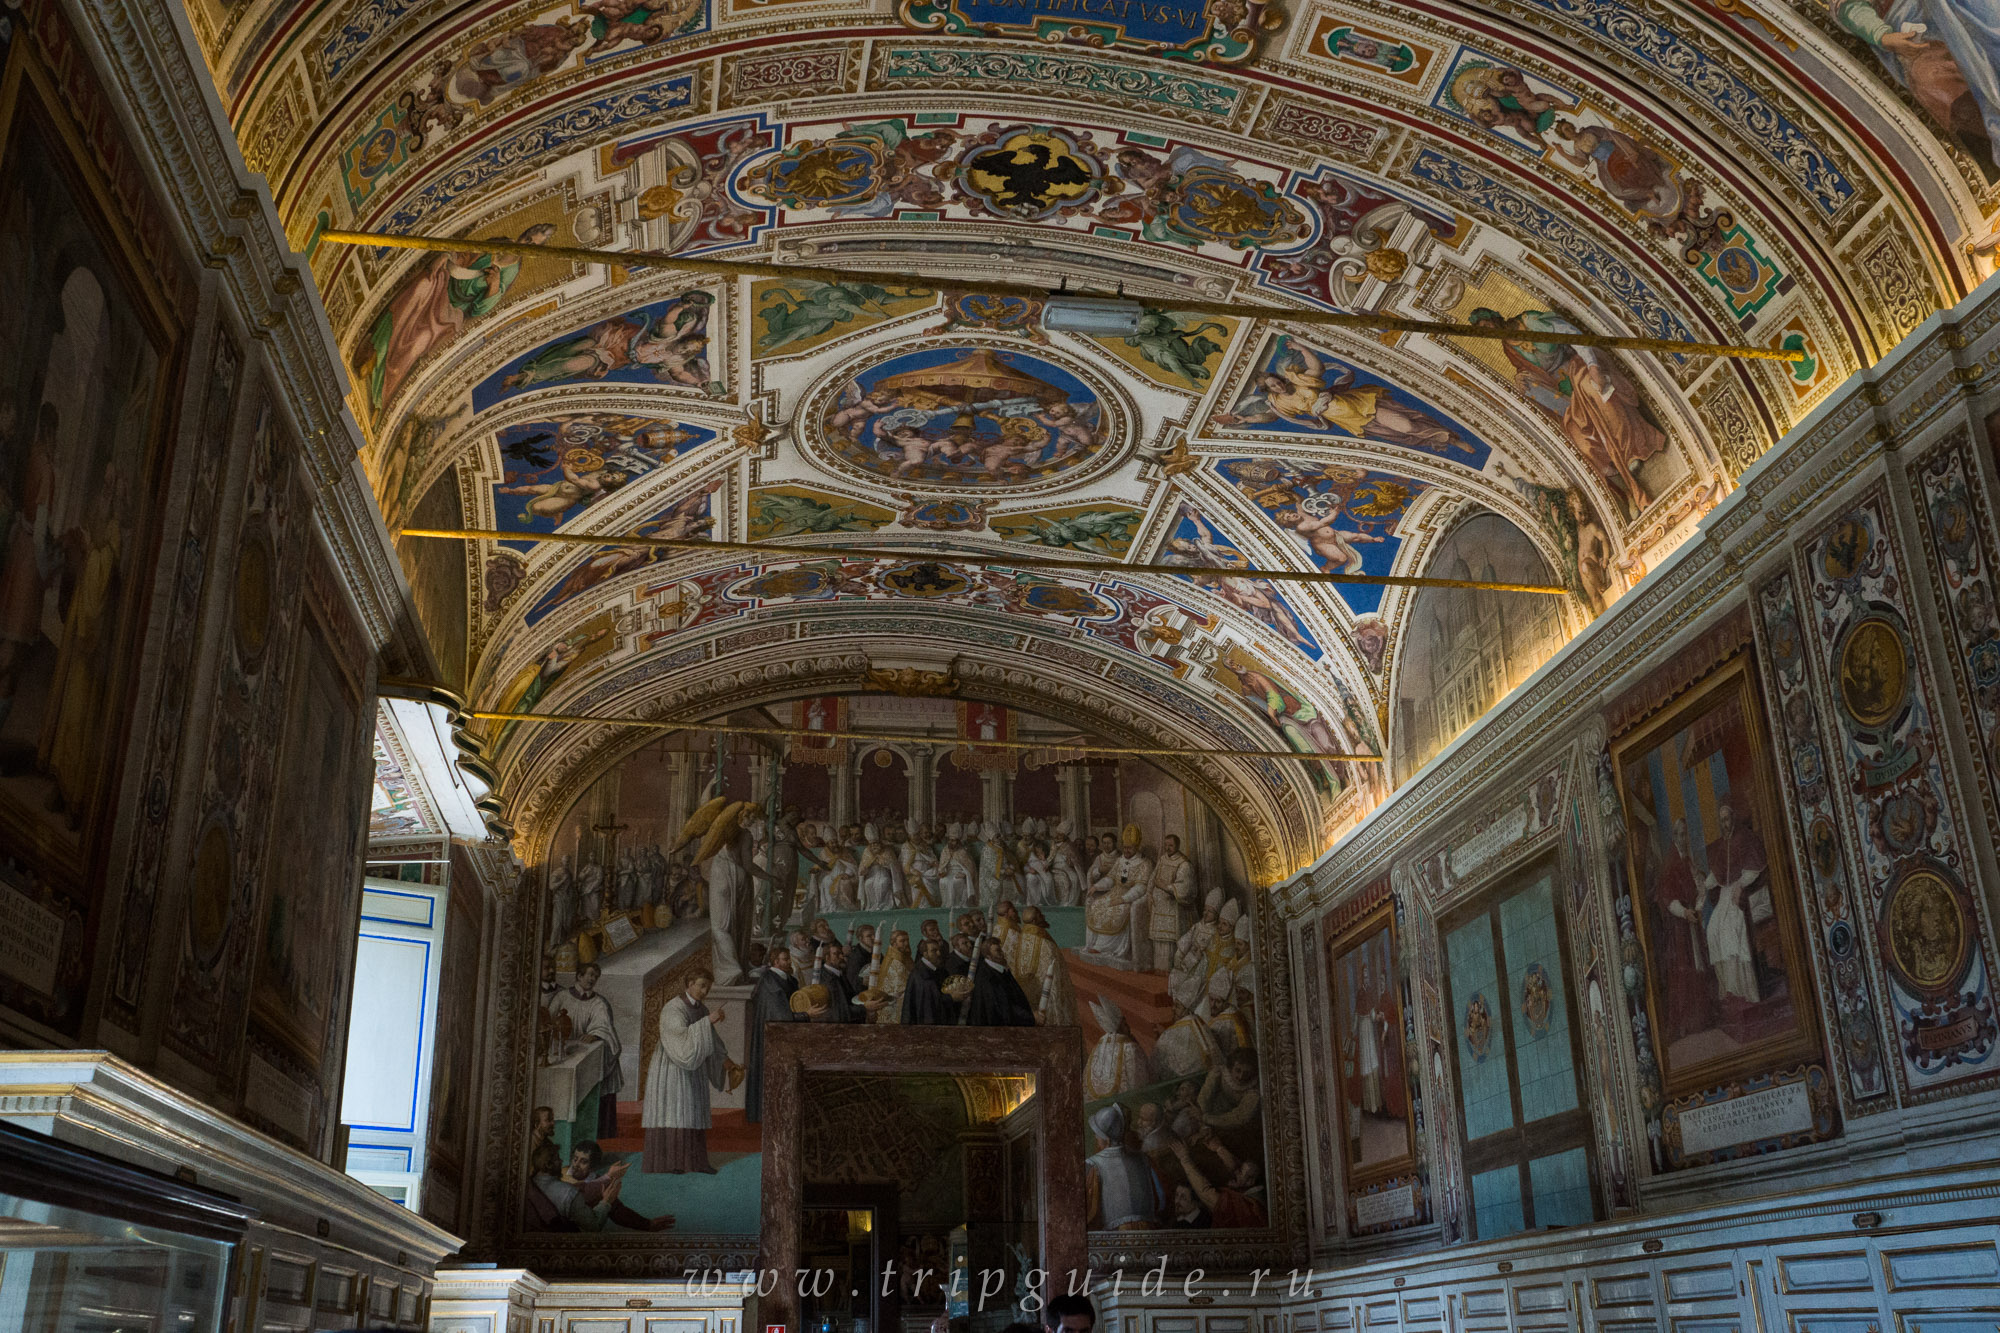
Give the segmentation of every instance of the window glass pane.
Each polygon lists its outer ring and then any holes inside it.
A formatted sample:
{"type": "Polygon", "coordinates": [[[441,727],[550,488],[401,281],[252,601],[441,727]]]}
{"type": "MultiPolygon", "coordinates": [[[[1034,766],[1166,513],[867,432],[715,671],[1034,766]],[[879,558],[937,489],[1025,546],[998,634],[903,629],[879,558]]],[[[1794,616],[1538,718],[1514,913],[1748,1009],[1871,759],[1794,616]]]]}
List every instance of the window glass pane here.
{"type": "Polygon", "coordinates": [[[1491,923],[1482,915],[1451,932],[1446,941],[1462,1089],[1467,1141],[1510,1128],[1515,1124],[1505,1034],[1500,1013],[1491,923]]]}
{"type": "Polygon", "coordinates": [[[1500,905],[1503,950],[1508,970],[1508,1001],[1513,1007],[1513,1026],[1523,1119],[1527,1124],[1579,1106],[1568,1023],[1564,970],[1558,942],[1552,877],[1546,876],[1500,905]]]}
{"type": "Polygon", "coordinates": [[[1518,1166],[1509,1166],[1474,1175],[1471,1181],[1477,1236],[1480,1240],[1496,1239],[1522,1231],[1525,1227],[1518,1166]]]}
{"type": "Polygon", "coordinates": [[[1530,1181],[1537,1225],[1541,1227],[1580,1225],[1594,1220],[1594,1203],[1584,1151],[1580,1147],[1561,1153],[1536,1159],[1529,1163],[1530,1181]]]}

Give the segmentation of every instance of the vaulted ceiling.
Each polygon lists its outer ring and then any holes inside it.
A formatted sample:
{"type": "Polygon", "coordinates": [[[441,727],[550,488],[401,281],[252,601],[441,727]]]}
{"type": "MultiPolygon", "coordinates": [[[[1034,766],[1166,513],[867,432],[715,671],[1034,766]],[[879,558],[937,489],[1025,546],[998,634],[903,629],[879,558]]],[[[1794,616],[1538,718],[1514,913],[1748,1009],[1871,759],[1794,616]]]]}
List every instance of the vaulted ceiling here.
{"type": "MultiPolygon", "coordinates": [[[[952,669],[965,690],[1130,743],[1273,746],[1271,687],[1355,748],[1388,753],[1417,593],[1111,571],[1074,575],[953,564],[940,552],[1079,555],[1121,561],[1428,574],[1472,515],[1503,517],[1570,595],[1548,619],[1559,643],[1667,555],[1761,453],[1839,383],[1988,272],[1999,175],[1980,91],[1997,81],[1983,54],[1886,24],[1872,7],[1745,0],[1413,0],[1400,4],[1210,0],[1205,12],[1143,1],[568,0],[553,4],[419,0],[190,0],[190,16],[251,166],[265,172],[295,246],[310,255],[387,525],[783,540],[799,555],[406,540],[400,549],[444,682],[482,708],[687,718],[861,685],[870,664],[952,669]],[[911,275],[911,284],[690,276],[509,253],[508,240],[775,260],[911,275]],[[1120,285],[1164,310],[1132,337],[1044,333],[1028,303],[979,293],[990,279],[1120,285]],[[1175,295],[1295,310],[1340,308],[1455,321],[1518,320],[1519,341],[1487,342],[1174,312],[1175,295]],[[1797,365],[1664,354],[1573,354],[1530,335],[1565,328],[1804,350],[1797,365]],[[321,242],[327,229],[467,236],[454,257],[321,242]],[[813,555],[812,546],[907,547],[908,563],[813,555]],[[1039,34],[1001,22],[1043,11],[1039,34]]],[[[1388,790],[1390,773],[1325,782],[1295,762],[1167,760],[1234,823],[1263,878],[1306,864],[1388,790]]],[[[509,813],[528,839],[639,735],[621,728],[526,725],[485,736],[509,813]]]]}

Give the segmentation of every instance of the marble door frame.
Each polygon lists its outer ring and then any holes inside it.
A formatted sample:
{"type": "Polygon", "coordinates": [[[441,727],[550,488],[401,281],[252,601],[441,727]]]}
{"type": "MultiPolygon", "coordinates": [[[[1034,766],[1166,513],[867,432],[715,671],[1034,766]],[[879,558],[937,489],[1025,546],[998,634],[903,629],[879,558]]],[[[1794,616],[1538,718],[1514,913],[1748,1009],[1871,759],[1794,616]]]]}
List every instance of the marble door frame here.
{"type": "Polygon", "coordinates": [[[797,1270],[800,1256],[800,1212],[803,1200],[803,1112],[806,1075],[811,1071],[946,1074],[1034,1074],[1040,1110],[1036,1144],[1044,1209],[1041,1219],[1041,1264],[1049,1275],[1043,1295],[1060,1295],[1087,1266],[1081,1072],[1083,1053],[1081,1032],[1075,1027],[1048,1028],[856,1026],[830,1033],[825,1026],[773,1024],[767,1027],[763,1084],[763,1140],[760,1274],[776,1269],[775,1288],[759,1300],[759,1324],[794,1326],[798,1316],[797,1270]]]}

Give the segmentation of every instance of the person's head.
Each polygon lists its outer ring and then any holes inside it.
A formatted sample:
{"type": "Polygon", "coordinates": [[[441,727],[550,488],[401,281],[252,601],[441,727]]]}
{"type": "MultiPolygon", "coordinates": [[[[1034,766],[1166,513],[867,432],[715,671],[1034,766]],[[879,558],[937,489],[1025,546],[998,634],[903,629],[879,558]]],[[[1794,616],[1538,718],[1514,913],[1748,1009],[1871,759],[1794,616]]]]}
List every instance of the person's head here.
{"type": "Polygon", "coordinates": [[[837,969],[843,967],[846,960],[846,950],[844,946],[838,943],[829,943],[823,949],[822,954],[826,967],[837,969]]]}
{"type": "Polygon", "coordinates": [[[793,969],[793,956],[790,950],[783,949],[773,951],[766,965],[778,974],[790,974],[793,969]]]}
{"type": "Polygon", "coordinates": [[[919,946],[919,950],[921,958],[935,967],[941,963],[944,951],[942,939],[926,937],[919,946]]]}
{"type": "Polygon", "coordinates": [[[760,943],[752,943],[747,951],[746,960],[752,968],[763,967],[766,963],[769,951],[766,946],[760,943]]]}
{"type": "Polygon", "coordinates": [[[1260,1183],[1261,1173],[1255,1162],[1248,1160],[1241,1160],[1232,1174],[1229,1183],[1231,1187],[1240,1191],[1246,1191],[1256,1187],[1260,1183]]]}
{"type": "Polygon", "coordinates": [[[907,956],[910,950],[911,942],[907,930],[898,929],[892,932],[890,939],[890,946],[892,950],[899,951],[907,956]]]}
{"type": "Polygon", "coordinates": [[[601,968],[595,962],[582,965],[576,973],[576,988],[579,994],[587,997],[593,994],[595,987],[601,976],[601,968]]]}
{"type": "Polygon", "coordinates": [[[939,924],[936,919],[926,919],[921,922],[920,929],[923,940],[942,943],[943,938],[939,924]]]}
{"type": "Polygon", "coordinates": [[[687,997],[698,1002],[704,1000],[714,985],[712,972],[700,968],[691,974],[686,984],[686,993],[687,997]]]}
{"type": "Polygon", "coordinates": [[[1123,1145],[1129,1121],[1127,1111],[1121,1103],[1113,1102],[1097,1110],[1089,1119],[1090,1128],[1101,1149],[1123,1145]]]}
{"type": "Polygon", "coordinates": [[[1056,1333],[1092,1333],[1096,1320],[1094,1304],[1088,1297],[1066,1293],[1053,1297],[1043,1311],[1045,1326],[1056,1333]]]}
{"type": "Polygon", "coordinates": [[[1164,852],[1168,855],[1177,855],[1180,850],[1180,841],[1177,835],[1168,834],[1163,838],[1164,852]]]}
{"type": "Polygon", "coordinates": [[[1098,845],[1102,854],[1115,854],[1117,847],[1117,840],[1114,834],[1107,832],[1099,835],[1098,845]]]}
{"type": "Polygon", "coordinates": [[[562,1158],[553,1142],[544,1140],[535,1147],[530,1158],[530,1170],[532,1176],[559,1176],[562,1172],[562,1158]]]}
{"type": "Polygon", "coordinates": [[[822,941],[832,940],[836,938],[829,922],[824,918],[816,918],[812,925],[812,937],[822,941]]]}
{"type": "Polygon", "coordinates": [[[1719,832],[1723,838],[1727,838],[1734,830],[1736,819],[1734,809],[1730,803],[1725,801],[1719,805],[1717,812],[1719,832]]]}
{"type": "Polygon", "coordinates": [[[952,942],[954,950],[961,955],[969,957],[971,954],[973,941],[971,936],[962,931],[954,936],[952,942]]]}
{"type": "Polygon", "coordinates": [[[983,949],[983,957],[989,961],[1004,964],[1006,960],[1001,941],[996,937],[987,937],[983,949]]]}
{"type": "Polygon", "coordinates": [[[1148,1102],[1141,1105],[1138,1112],[1136,1127],[1144,1135],[1158,1128],[1161,1120],[1161,1108],[1157,1102],[1148,1102]]]}
{"type": "Polygon", "coordinates": [[[1189,1185],[1185,1183],[1175,1185],[1173,1194],[1172,1211],[1175,1216],[1182,1217],[1194,1214],[1197,1210],[1195,1197],[1189,1185]]]}
{"type": "Polygon", "coordinates": [[[599,1144],[594,1140],[582,1140],[573,1145],[569,1159],[569,1173],[579,1179],[583,1179],[595,1173],[601,1161],[601,1152],[599,1144]]]}
{"type": "Polygon", "coordinates": [[[996,914],[999,918],[1006,919],[1019,923],[1019,912],[1014,902],[1002,899],[996,906],[996,914]]]}
{"type": "Polygon", "coordinates": [[[1255,1053],[1247,1048],[1241,1048],[1232,1053],[1229,1058],[1226,1070],[1229,1081],[1240,1087],[1254,1085],[1257,1079],[1257,1059],[1255,1053]]]}
{"type": "Polygon", "coordinates": [[[1023,924],[1045,929],[1049,926],[1046,917],[1039,906],[1029,906],[1022,915],[1023,924]]]}
{"type": "Polygon", "coordinates": [[[859,927],[857,933],[859,943],[872,948],[876,942],[876,931],[874,926],[864,924],[859,927]]]}
{"type": "Polygon", "coordinates": [[[545,1136],[553,1132],[555,1121],[552,1106],[536,1106],[531,1113],[531,1128],[537,1133],[545,1136]]]}

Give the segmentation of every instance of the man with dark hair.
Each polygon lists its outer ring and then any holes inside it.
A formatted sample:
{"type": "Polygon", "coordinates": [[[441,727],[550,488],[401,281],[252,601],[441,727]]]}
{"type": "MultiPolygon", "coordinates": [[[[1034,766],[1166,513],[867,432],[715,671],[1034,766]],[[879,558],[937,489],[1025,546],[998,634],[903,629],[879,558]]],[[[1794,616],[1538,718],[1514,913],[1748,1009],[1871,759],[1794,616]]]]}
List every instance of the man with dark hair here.
{"type": "Polygon", "coordinates": [[[1035,1026],[1034,1011],[1017,979],[1009,968],[1001,940],[995,936],[987,936],[981,951],[982,957],[973,971],[973,983],[965,1013],[965,1023],[977,1026],[1035,1026]]]}
{"type": "Polygon", "coordinates": [[[1043,1312],[1044,1325],[1053,1333],[1092,1333],[1096,1320],[1094,1305],[1088,1297],[1072,1294],[1062,1294],[1051,1298],[1043,1312]]]}
{"type": "Polygon", "coordinates": [[[616,1137],[619,1131],[617,1104],[623,1081],[620,1062],[621,1044],[608,998],[596,989],[602,974],[601,966],[594,961],[580,966],[575,974],[575,984],[564,993],[560,1002],[571,1018],[574,1030],[582,1040],[595,1040],[604,1046],[601,1081],[598,1085],[596,1136],[600,1138],[616,1137]]]}
{"type": "Polygon", "coordinates": [[[943,942],[936,939],[925,939],[920,946],[918,960],[911,972],[903,996],[901,1022],[905,1025],[956,1025],[959,1018],[959,1004],[941,989],[949,975],[941,965],[943,942]]]}
{"type": "Polygon", "coordinates": [[[556,1153],[553,1144],[545,1142],[536,1149],[530,1169],[529,1212],[535,1229],[566,1231],[600,1231],[611,1225],[642,1231],[661,1231],[673,1228],[675,1220],[669,1213],[648,1219],[623,1203],[620,1197],[623,1179],[631,1164],[623,1160],[607,1165],[595,1140],[583,1140],[573,1145],[566,1167],[556,1153]]]}
{"type": "Polygon", "coordinates": [[[792,954],[787,949],[774,949],[751,995],[747,1047],[744,1120],[749,1123],[761,1122],[764,1039],[766,1023],[807,1021],[813,1015],[792,1013],[790,999],[799,989],[799,982],[792,974],[792,954]]]}
{"type": "Polygon", "coordinates": [[[881,999],[859,1001],[846,973],[846,947],[836,942],[824,946],[821,953],[822,963],[815,970],[812,983],[825,987],[828,997],[826,1014],[816,1017],[815,1021],[838,1023],[866,1023],[873,1012],[883,1007],[887,1002],[881,999]]]}

